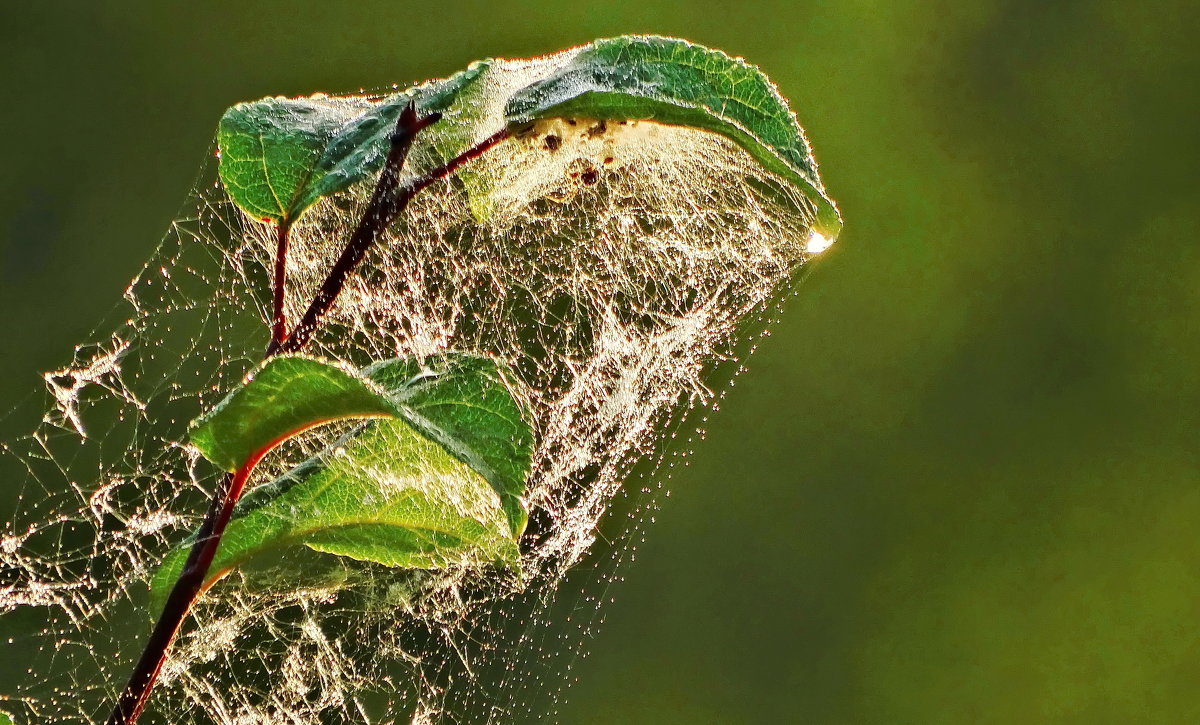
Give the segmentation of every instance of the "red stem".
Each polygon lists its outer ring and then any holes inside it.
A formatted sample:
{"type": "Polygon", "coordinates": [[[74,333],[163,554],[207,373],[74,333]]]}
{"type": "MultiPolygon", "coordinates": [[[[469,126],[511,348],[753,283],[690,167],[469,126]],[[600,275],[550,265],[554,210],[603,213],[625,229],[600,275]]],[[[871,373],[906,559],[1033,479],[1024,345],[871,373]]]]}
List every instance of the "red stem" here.
{"type": "Polygon", "coordinates": [[[214,495],[212,504],[182,571],[175,583],[138,662],[108,721],[109,725],[122,725],[134,723],[147,702],[153,685],[164,661],[166,652],[192,603],[201,591],[226,526],[248,478],[260,458],[256,456],[250,459],[234,474],[225,476],[214,495]]]}
{"type": "Polygon", "coordinates": [[[286,266],[290,220],[281,220],[277,226],[277,232],[273,280],[272,344],[281,344],[287,336],[284,306],[285,298],[286,266]]]}
{"type": "MultiPolygon", "coordinates": [[[[400,115],[389,155],[367,209],[341,256],[330,272],[292,336],[287,336],[283,312],[284,275],[289,224],[281,224],[278,231],[273,288],[274,309],[271,342],[263,359],[279,353],[299,350],[305,345],[338,295],[345,281],[376,239],[417,193],[509,137],[504,129],[396,192],[400,171],[415,136],[419,131],[441,118],[437,112],[419,120],[411,103],[400,115]]],[[[108,725],[133,725],[145,706],[171,643],[195,600],[201,592],[225,528],[250,474],[263,452],[258,452],[235,473],[224,476],[219,483],[180,576],[175,583],[141,656],[108,721],[108,725]]]]}

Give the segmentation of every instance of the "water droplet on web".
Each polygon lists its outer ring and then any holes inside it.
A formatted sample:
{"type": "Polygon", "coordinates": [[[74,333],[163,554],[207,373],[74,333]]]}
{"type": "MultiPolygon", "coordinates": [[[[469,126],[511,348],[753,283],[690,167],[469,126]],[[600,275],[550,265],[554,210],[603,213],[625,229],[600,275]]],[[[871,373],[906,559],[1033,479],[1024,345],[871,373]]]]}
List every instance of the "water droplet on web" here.
{"type": "Polygon", "coordinates": [[[826,250],[833,244],[834,240],[827,237],[814,230],[810,234],[804,250],[809,254],[818,254],[826,250]]]}

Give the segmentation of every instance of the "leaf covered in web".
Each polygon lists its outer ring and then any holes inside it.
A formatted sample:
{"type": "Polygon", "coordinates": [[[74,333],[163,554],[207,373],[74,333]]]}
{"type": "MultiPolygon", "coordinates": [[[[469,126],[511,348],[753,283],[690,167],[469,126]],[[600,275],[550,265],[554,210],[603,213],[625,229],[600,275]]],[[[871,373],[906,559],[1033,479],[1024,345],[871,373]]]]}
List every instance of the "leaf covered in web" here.
{"type": "MultiPolygon", "coordinates": [[[[303,546],[321,552],[394,567],[432,569],[493,562],[514,566],[519,554],[505,513],[488,481],[441,446],[397,418],[370,423],[366,429],[337,443],[328,453],[303,464],[267,486],[237,508],[223,536],[207,580],[211,581],[258,556],[270,556],[284,562],[288,547],[303,546]]],[[[190,546],[183,546],[171,552],[152,581],[152,594],[161,602],[181,571],[190,546]]]]}
{"type": "Polygon", "coordinates": [[[679,39],[651,36],[627,36],[596,41],[581,48],[566,65],[513,94],[504,108],[511,124],[519,124],[547,117],[578,117],[612,120],[649,120],[704,129],[725,135],[741,145],[768,169],[793,180],[818,207],[817,230],[827,237],[836,237],[841,225],[837,210],[822,189],[807,140],[787,104],[771,81],[756,67],[717,51],[679,39]]]}
{"type": "Polygon", "coordinates": [[[337,419],[400,415],[400,410],[384,390],[362,376],[337,365],[299,355],[273,357],[248,376],[246,383],[235,390],[212,410],[193,422],[189,440],[204,456],[225,471],[233,472],[282,441],[308,428],[337,419]]]}
{"type": "Polygon", "coordinates": [[[443,81],[436,81],[393,95],[378,104],[365,104],[361,99],[318,96],[303,98],[274,97],[235,105],[227,110],[219,122],[217,140],[220,151],[219,175],[228,194],[249,216],[291,224],[320,198],[337,193],[377,172],[385,161],[400,112],[411,102],[421,115],[441,111],[465,85],[473,80],[478,71],[470,69],[443,81]]]}
{"type": "Polygon", "coordinates": [[[440,444],[446,451],[481,475],[498,495],[514,539],[525,529],[527,518],[524,496],[534,442],[533,433],[527,420],[530,415],[508,390],[503,379],[510,374],[487,358],[469,355],[456,355],[449,358],[435,358],[422,362],[399,358],[378,362],[363,370],[363,376],[384,388],[397,409],[397,415],[420,433],[440,444]]]}
{"type": "MultiPolygon", "coordinates": [[[[352,418],[388,417],[338,441],[325,452],[245,496],[235,510],[210,571],[210,580],[254,557],[296,545],[386,565],[413,568],[441,568],[473,559],[514,561],[515,541],[525,526],[526,514],[522,498],[534,440],[523,411],[504,386],[498,366],[486,358],[464,355],[426,361],[395,359],[378,362],[358,374],[335,365],[296,354],[269,359],[212,411],[194,422],[190,441],[209,459],[229,472],[252,464],[278,443],[324,422],[352,418]]],[[[151,589],[161,600],[179,573],[191,542],[174,550],[156,575],[151,589]]]]}

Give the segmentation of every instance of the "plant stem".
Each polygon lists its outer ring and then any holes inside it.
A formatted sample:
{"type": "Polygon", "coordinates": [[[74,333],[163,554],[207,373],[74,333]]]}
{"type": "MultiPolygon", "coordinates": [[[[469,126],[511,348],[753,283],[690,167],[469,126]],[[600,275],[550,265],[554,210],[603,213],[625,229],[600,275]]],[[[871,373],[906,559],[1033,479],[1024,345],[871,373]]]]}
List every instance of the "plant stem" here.
{"type": "Polygon", "coordinates": [[[213,496],[212,503],[181,573],[176,581],[140,658],[108,721],[109,725],[125,725],[134,723],[144,707],[166,656],[166,652],[193,602],[200,592],[235,504],[257,459],[245,463],[236,473],[224,476],[213,496]]]}
{"type": "Polygon", "coordinates": [[[284,309],[286,273],[286,261],[291,220],[284,219],[278,222],[274,266],[273,287],[272,344],[278,344],[283,342],[287,335],[286,328],[286,321],[284,309]]]}
{"type": "MultiPolygon", "coordinates": [[[[286,337],[282,312],[286,247],[289,225],[280,224],[275,267],[272,341],[263,359],[279,353],[298,350],[308,341],[329,306],[336,297],[345,280],[374,240],[417,192],[482,153],[500,140],[467,151],[405,189],[394,199],[401,169],[416,133],[440,119],[440,113],[418,119],[411,102],[400,115],[391,142],[391,150],[368,207],[346,249],[314,299],[305,318],[292,337],[286,337]]],[[[236,473],[224,475],[219,483],[180,576],[176,581],[135,668],[107,721],[108,725],[133,725],[146,703],[173,639],[202,588],[232,511],[258,459],[254,457],[243,464],[236,473]]]]}

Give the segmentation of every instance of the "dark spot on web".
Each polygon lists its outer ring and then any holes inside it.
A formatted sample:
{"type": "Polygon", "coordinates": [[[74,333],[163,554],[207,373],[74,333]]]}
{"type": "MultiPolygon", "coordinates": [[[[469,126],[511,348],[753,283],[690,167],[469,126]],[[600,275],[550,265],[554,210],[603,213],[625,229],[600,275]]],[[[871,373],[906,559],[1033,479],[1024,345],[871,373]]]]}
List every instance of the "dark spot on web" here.
{"type": "Polygon", "coordinates": [[[557,151],[562,146],[562,141],[560,137],[553,134],[548,134],[544,140],[544,147],[551,152],[557,151]]]}
{"type": "Polygon", "coordinates": [[[599,173],[596,167],[590,160],[582,158],[575,158],[566,167],[567,175],[572,179],[577,179],[584,185],[590,186],[596,184],[599,179],[599,173]]]}

